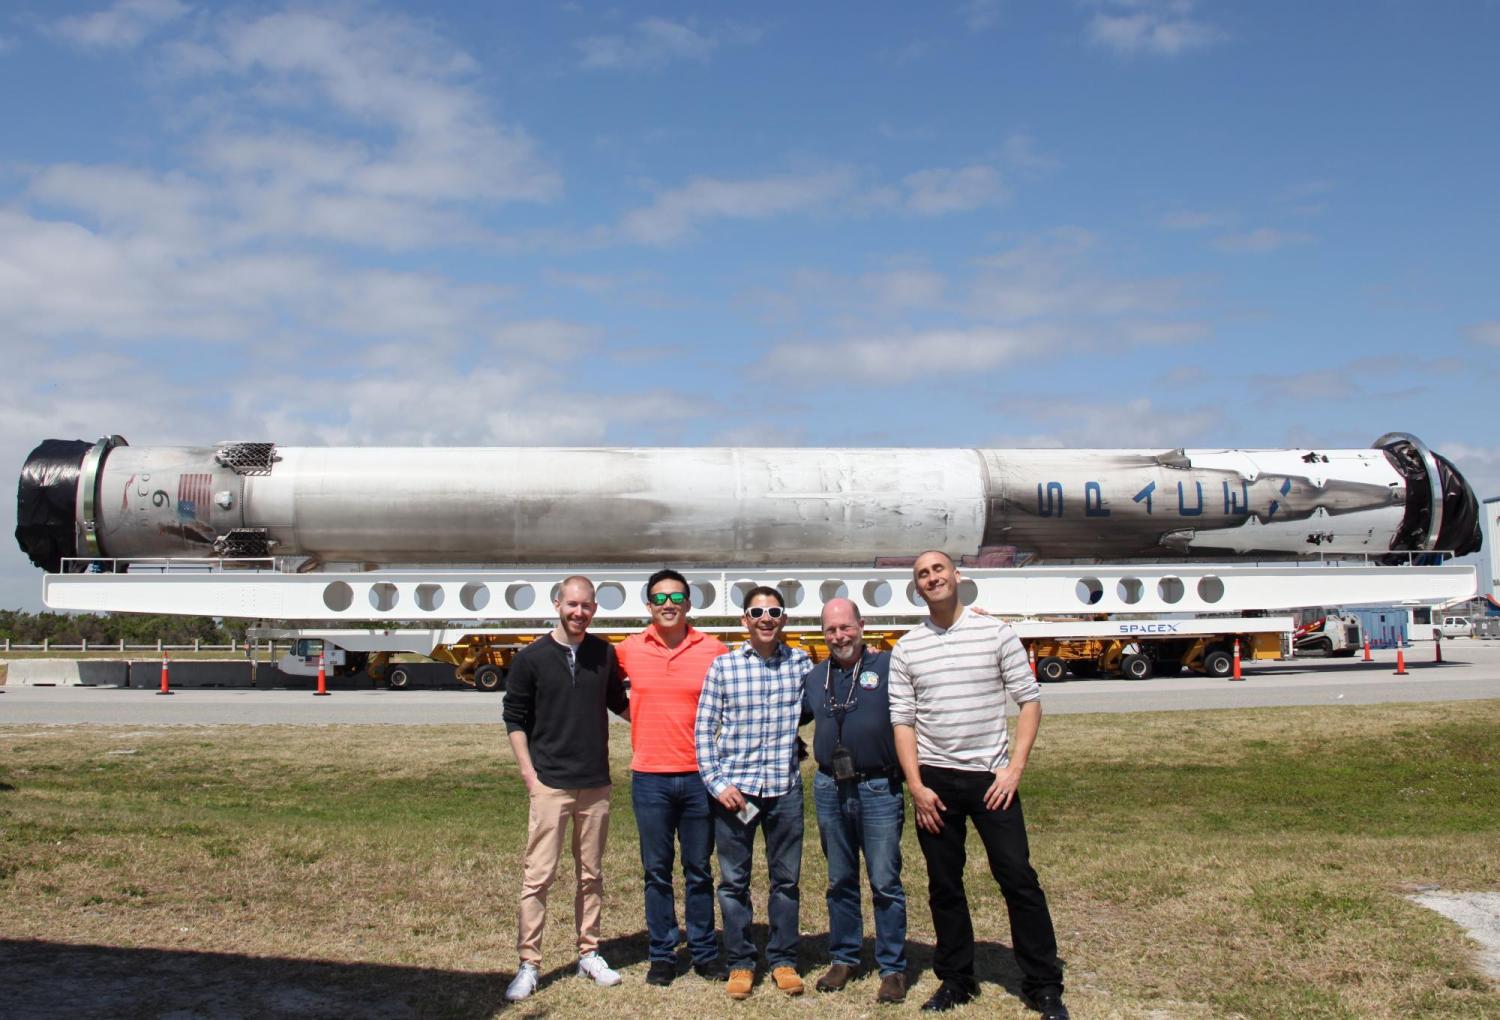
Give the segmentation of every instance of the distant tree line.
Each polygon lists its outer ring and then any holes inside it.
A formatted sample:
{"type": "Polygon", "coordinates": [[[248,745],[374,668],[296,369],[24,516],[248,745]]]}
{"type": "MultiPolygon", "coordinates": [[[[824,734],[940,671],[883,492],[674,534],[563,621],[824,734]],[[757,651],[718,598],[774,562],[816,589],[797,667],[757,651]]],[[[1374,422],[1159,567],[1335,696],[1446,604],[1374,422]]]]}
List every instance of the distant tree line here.
{"type": "Polygon", "coordinates": [[[199,641],[204,644],[223,645],[244,640],[248,621],[229,619],[220,621],[210,617],[124,613],[116,614],[95,614],[35,613],[13,610],[0,610],[0,640],[6,639],[19,644],[40,644],[45,641],[55,644],[116,644],[122,640],[128,645],[163,644],[184,645],[199,641]]]}

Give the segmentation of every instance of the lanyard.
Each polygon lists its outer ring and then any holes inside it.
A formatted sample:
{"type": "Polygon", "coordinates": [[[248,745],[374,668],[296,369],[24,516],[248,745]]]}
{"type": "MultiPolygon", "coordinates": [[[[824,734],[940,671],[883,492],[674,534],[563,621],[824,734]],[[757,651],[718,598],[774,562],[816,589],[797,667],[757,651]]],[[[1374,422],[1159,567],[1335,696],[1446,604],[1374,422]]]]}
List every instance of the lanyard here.
{"type": "Polygon", "coordinates": [[[825,691],[829,711],[835,720],[837,729],[836,743],[842,746],[842,729],[845,717],[857,702],[859,673],[862,666],[863,650],[850,672],[849,688],[842,705],[835,704],[832,677],[833,658],[831,654],[828,660],[825,678],[825,691]]]}

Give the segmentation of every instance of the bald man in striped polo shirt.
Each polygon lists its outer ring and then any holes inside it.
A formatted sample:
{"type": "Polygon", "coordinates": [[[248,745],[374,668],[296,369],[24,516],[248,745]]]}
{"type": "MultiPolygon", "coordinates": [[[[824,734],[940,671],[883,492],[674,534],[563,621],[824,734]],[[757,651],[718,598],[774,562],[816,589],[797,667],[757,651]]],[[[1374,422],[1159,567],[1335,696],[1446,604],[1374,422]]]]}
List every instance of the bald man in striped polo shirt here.
{"type": "Polygon", "coordinates": [[[966,610],[959,601],[960,574],[950,556],[935,550],[919,554],[914,565],[915,588],[929,607],[929,618],[897,641],[889,669],[889,701],[896,749],[914,806],[919,843],[927,863],[930,904],[937,941],[933,970],[942,983],[922,1010],[945,1011],[970,1001],[978,993],[974,972],[974,934],[963,881],[968,821],[974,825],[1007,905],[1015,957],[1023,975],[1022,992],[1045,1020],[1067,1020],[1069,1014],[1062,1001],[1063,983],[1052,920],[1044,893],[1031,863],[1018,786],[1040,726],[1040,690],[1030,670],[1026,652],[1009,624],[966,610]],[[1005,713],[1007,692],[1020,707],[1013,747],[1009,739],[1005,713]]]}

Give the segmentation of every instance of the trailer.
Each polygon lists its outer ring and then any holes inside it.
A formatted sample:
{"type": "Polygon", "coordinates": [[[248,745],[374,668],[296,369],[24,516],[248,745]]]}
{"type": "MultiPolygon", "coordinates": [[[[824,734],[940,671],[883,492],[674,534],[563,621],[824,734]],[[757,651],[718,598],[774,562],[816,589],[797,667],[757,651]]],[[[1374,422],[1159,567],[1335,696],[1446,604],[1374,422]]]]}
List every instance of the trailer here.
{"type": "Polygon", "coordinates": [[[1284,657],[1294,621],[1288,616],[1272,617],[1216,617],[1022,621],[1012,623],[1034,663],[1036,675],[1043,683],[1063,680],[1068,674],[1082,678],[1112,676],[1130,680],[1175,675],[1184,670],[1219,679],[1232,675],[1236,654],[1243,660],[1277,660],[1284,657]]]}

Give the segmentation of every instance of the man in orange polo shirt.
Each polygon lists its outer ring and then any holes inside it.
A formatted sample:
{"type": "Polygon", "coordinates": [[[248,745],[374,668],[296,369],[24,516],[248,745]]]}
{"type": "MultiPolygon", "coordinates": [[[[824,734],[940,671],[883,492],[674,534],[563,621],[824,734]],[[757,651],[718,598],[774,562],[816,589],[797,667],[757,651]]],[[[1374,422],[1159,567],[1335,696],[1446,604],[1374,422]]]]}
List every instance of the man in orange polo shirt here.
{"type": "Polygon", "coordinates": [[[645,914],[649,937],[648,984],[668,986],[677,976],[676,949],[682,938],[677,919],[673,887],[674,854],[680,844],[684,887],[684,915],[687,943],[694,971],[707,980],[726,980],[715,933],[714,898],[710,860],[713,848],[713,830],[708,793],[697,769],[693,728],[700,694],[710,663],[729,650],[723,642],[690,626],[691,597],[686,579],[675,570],[663,569],[650,576],[646,589],[651,625],[617,645],[619,666],[629,681],[632,731],[632,797],[644,873],[645,914]]]}

